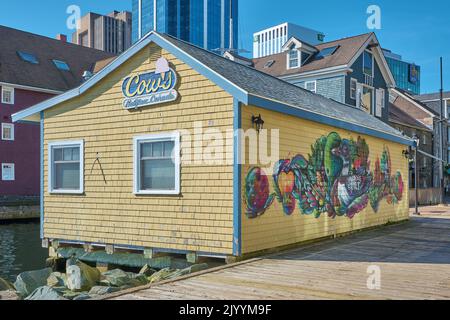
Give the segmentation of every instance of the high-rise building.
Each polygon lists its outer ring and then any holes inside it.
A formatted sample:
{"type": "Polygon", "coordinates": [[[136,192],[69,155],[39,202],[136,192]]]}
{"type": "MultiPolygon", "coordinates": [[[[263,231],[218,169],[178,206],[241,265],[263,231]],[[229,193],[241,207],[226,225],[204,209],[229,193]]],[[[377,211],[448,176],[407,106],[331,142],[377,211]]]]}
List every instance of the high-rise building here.
{"type": "Polygon", "coordinates": [[[410,94],[419,95],[420,93],[420,74],[421,76],[420,66],[413,63],[407,62],[403,60],[401,55],[393,53],[389,50],[383,49],[384,56],[388,64],[395,79],[397,87],[410,93],[410,94]]]}
{"type": "Polygon", "coordinates": [[[171,35],[196,45],[215,52],[222,53],[229,49],[237,49],[238,45],[238,0],[132,0],[133,22],[133,42],[135,42],[147,33],[153,30],[171,35]]]}
{"type": "Polygon", "coordinates": [[[290,23],[285,23],[271,27],[261,31],[254,33],[253,48],[253,58],[259,58],[275,54],[281,53],[283,45],[292,37],[296,38],[311,45],[316,45],[322,43],[325,37],[325,36],[322,32],[311,29],[290,23]]]}
{"type": "Polygon", "coordinates": [[[128,49],[131,45],[131,41],[132,33],[131,29],[132,25],[132,19],[131,12],[124,11],[120,12],[115,11],[105,16],[90,12],[81,18],[80,27],[72,36],[72,42],[79,45],[96,49],[115,54],[119,54],[128,49]]]}

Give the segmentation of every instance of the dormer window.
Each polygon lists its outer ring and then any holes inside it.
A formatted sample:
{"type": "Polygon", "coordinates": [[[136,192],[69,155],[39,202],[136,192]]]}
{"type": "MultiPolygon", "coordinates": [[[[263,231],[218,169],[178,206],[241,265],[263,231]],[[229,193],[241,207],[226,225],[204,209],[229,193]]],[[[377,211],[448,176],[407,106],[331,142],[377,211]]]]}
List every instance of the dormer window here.
{"type": "Polygon", "coordinates": [[[296,49],[294,48],[296,47],[292,47],[289,49],[288,56],[289,60],[288,61],[288,68],[291,69],[300,67],[300,51],[296,49]]]}

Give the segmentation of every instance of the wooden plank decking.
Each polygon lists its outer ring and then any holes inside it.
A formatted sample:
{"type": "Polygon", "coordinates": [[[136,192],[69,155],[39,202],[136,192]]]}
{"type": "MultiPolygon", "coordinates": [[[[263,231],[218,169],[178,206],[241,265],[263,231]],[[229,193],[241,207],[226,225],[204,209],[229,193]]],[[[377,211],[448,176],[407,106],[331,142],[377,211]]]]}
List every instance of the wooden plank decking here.
{"type": "Polygon", "coordinates": [[[348,237],[323,242],[276,255],[262,258],[204,273],[193,277],[161,284],[131,292],[124,293],[110,297],[112,299],[167,299],[233,299],[237,300],[250,299],[450,299],[450,216],[445,217],[416,217],[407,223],[359,233],[348,237]],[[367,288],[367,268],[372,265],[379,266],[381,271],[381,290],[371,290],[367,288]]]}

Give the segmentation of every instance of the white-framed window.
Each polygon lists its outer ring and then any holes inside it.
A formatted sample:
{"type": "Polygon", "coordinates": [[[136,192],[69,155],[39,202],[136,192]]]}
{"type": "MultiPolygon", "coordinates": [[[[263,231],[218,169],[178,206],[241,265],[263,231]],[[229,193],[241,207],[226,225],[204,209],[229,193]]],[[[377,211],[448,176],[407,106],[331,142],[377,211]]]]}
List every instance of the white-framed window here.
{"type": "Polygon", "coordinates": [[[14,104],[14,88],[10,87],[7,87],[3,86],[1,92],[1,102],[4,104],[14,104]]]}
{"type": "Polygon", "coordinates": [[[84,193],[84,141],[80,140],[81,141],[65,141],[49,143],[48,150],[49,161],[48,172],[48,183],[49,193],[80,194],[84,193]]]}
{"type": "Polygon", "coordinates": [[[372,77],[374,76],[374,57],[371,51],[365,50],[363,54],[363,72],[364,74],[369,76],[372,77]]]}
{"type": "Polygon", "coordinates": [[[309,81],[305,82],[305,89],[306,89],[312,92],[316,93],[317,91],[317,81],[309,81]]]}
{"type": "Polygon", "coordinates": [[[15,165],[11,163],[2,163],[2,181],[14,181],[15,179],[15,165]]]}
{"type": "Polygon", "coordinates": [[[351,77],[350,84],[350,97],[352,100],[356,100],[357,86],[358,83],[356,79],[352,78],[351,77]]]}
{"type": "Polygon", "coordinates": [[[293,46],[288,52],[288,69],[298,68],[300,65],[300,51],[294,48],[293,46]]]}
{"type": "Polygon", "coordinates": [[[180,136],[179,132],[175,132],[164,134],[154,134],[134,137],[134,193],[138,195],[156,195],[176,195],[180,194],[180,136]]]}
{"type": "Polygon", "coordinates": [[[427,135],[425,134],[423,134],[422,139],[422,144],[425,145],[427,144],[427,135]]]}
{"type": "Polygon", "coordinates": [[[1,126],[1,139],[4,140],[13,141],[14,139],[14,124],[6,123],[2,123],[1,126]]]}

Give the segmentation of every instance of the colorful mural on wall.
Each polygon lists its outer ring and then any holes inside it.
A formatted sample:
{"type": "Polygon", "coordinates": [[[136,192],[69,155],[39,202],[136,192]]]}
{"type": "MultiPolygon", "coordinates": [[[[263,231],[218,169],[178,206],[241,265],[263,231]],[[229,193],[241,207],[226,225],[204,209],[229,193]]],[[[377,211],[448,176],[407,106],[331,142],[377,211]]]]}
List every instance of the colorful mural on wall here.
{"type": "Polygon", "coordinates": [[[378,211],[380,202],[384,199],[390,204],[397,204],[402,198],[404,184],[400,172],[392,173],[389,150],[386,146],[380,158],[376,160],[374,172],[370,172],[369,147],[364,139],[360,137],[355,141],[351,139],[342,139],[339,134],[333,132],[326,136],[322,136],[311,147],[311,152],[307,159],[301,155],[297,155],[291,159],[280,160],[274,167],[272,178],[273,192],[270,192],[269,178],[261,168],[255,167],[250,169],[245,181],[244,200],[246,204],[246,214],[248,218],[255,218],[264,214],[267,209],[272,205],[275,199],[282,205],[283,210],[286,215],[292,215],[298,205],[300,212],[306,215],[313,215],[318,218],[325,213],[330,217],[345,216],[351,219],[370,204],[374,211],[378,211]]]}

